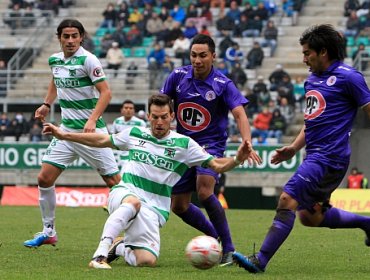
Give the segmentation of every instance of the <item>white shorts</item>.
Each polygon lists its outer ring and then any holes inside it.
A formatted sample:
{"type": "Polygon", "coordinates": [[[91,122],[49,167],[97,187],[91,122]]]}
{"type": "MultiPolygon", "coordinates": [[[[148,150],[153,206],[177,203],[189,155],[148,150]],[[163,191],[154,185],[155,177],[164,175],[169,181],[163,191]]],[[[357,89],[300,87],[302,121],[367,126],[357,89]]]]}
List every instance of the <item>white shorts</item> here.
{"type": "Polygon", "coordinates": [[[111,176],[116,174],[119,172],[117,164],[113,152],[111,148],[99,148],[91,147],[70,141],[60,140],[53,138],[46,151],[42,159],[42,163],[48,163],[62,169],[65,169],[72,164],[74,160],[80,157],[101,175],[104,176],[111,176]]]}
{"type": "MultiPolygon", "coordinates": [[[[159,221],[158,214],[151,209],[143,202],[141,202],[141,207],[139,212],[135,218],[129,222],[125,231],[124,241],[126,248],[135,249],[144,249],[152,253],[158,258],[160,249],[160,234],[159,230],[160,226],[159,221]]],[[[126,197],[131,195],[137,197],[137,195],[125,187],[116,187],[110,192],[108,200],[108,210],[110,214],[117,209],[121,204],[122,200],[126,197]]]]}

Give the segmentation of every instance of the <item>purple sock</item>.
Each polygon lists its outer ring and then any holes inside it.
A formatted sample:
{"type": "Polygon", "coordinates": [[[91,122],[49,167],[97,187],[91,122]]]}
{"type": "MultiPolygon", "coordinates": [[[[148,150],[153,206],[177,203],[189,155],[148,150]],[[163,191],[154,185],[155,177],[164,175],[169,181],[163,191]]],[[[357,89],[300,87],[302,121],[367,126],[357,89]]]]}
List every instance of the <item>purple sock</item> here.
{"type": "Polygon", "coordinates": [[[231,252],[235,251],[231,238],[231,236],[228,224],[225,213],[225,211],[216,197],[213,193],[210,197],[203,201],[201,201],[206,210],[210,220],[217,232],[221,239],[223,249],[223,253],[231,252]]]}
{"type": "Polygon", "coordinates": [[[366,232],[370,232],[370,217],[362,216],[336,208],[332,207],[326,211],[324,215],[324,219],[318,227],[326,227],[334,229],[337,228],[358,228],[362,229],[366,232]]]}
{"type": "Polygon", "coordinates": [[[260,250],[257,256],[258,259],[262,268],[264,268],[286,239],[290,233],[294,225],[295,217],[296,217],[295,212],[290,210],[285,209],[276,210],[278,211],[274,218],[272,225],[269,230],[264,240],[260,250]]]}
{"type": "Polygon", "coordinates": [[[190,203],[188,209],[184,212],[178,215],[184,222],[200,231],[209,236],[211,236],[217,239],[218,235],[214,227],[199,208],[193,204],[190,203]]]}

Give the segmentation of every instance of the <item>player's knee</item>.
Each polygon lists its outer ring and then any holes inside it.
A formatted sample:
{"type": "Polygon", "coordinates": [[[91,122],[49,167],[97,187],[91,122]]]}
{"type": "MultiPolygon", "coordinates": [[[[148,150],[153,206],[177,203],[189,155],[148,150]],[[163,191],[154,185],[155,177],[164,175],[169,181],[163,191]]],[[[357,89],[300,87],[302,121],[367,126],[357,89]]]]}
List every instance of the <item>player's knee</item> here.
{"type": "Polygon", "coordinates": [[[187,205],[180,203],[176,203],[178,204],[173,203],[172,205],[171,203],[171,208],[172,212],[176,214],[177,215],[184,213],[187,209],[187,205]]]}
{"type": "Polygon", "coordinates": [[[46,188],[51,186],[55,183],[51,180],[50,176],[48,176],[44,173],[40,172],[38,175],[37,179],[38,181],[38,185],[42,188],[46,188]]]}
{"type": "Polygon", "coordinates": [[[297,201],[294,199],[288,194],[284,192],[280,195],[280,196],[277,209],[283,209],[296,210],[296,209],[298,205],[297,201]]]}
{"type": "Polygon", "coordinates": [[[151,254],[144,254],[146,255],[141,255],[141,256],[137,258],[137,266],[147,266],[152,267],[156,266],[157,260],[155,256],[151,254]]]}
{"type": "Polygon", "coordinates": [[[299,213],[299,218],[302,225],[309,227],[314,227],[316,226],[310,218],[305,215],[301,213],[299,213]]]}
{"type": "Polygon", "coordinates": [[[311,212],[307,210],[300,210],[298,214],[301,224],[308,227],[318,227],[321,223],[323,219],[323,215],[322,215],[321,211],[315,212],[311,212]]]}
{"type": "Polygon", "coordinates": [[[135,211],[139,211],[141,207],[141,203],[139,199],[137,197],[133,196],[129,196],[125,197],[122,201],[122,203],[128,203],[132,205],[133,205],[133,207],[137,210],[135,211]]]}

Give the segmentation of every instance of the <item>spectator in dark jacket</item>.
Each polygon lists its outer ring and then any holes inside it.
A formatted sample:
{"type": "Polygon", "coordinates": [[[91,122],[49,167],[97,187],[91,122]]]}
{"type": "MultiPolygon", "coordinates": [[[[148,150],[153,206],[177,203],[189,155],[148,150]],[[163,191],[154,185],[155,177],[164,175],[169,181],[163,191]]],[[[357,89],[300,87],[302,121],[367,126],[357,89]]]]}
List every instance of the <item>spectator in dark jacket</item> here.
{"type": "Polygon", "coordinates": [[[248,61],[246,67],[248,69],[254,69],[258,67],[259,66],[261,66],[264,58],[264,54],[263,50],[258,42],[256,42],[258,41],[254,42],[253,47],[248,53],[247,55],[247,59],[248,61]]]}
{"type": "Polygon", "coordinates": [[[278,143],[281,143],[282,137],[285,132],[286,128],[286,121],[284,115],[283,117],[279,109],[278,108],[273,111],[273,113],[272,118],[270,122],[270,125],[268,133],[268,137],[271,138],[276,138],[278,143]]]}
{"type": "Polygon", "coordinates": [[[233,81],[240,91],[241,90],[242,90],[244,86],[248,79],[246,74],[242,68],[239,62],[236,62],[232,68],[229,78],[233,81]]]}

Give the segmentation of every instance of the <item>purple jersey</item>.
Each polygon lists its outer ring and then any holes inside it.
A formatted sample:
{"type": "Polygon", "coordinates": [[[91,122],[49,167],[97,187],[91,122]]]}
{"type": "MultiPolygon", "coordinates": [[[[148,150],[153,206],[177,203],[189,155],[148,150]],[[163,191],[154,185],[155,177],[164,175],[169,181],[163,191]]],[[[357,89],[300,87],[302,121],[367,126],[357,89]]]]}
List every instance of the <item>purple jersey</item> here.
{"type": "Polygon", "coordinates": [[[174,101],[177,123],[177,132],[189,136],[203,146],[210,147],[218,147],[224,149],[227,137],[228,116],[228,112],[238,106],[243,106],[248,104],[248,100],[243,96],[231,80],[212,67],[212,69],[205,81],[195,79],[193,75],[193,69],[191,65],[176,68],[166,80],[161,92],[170,96],[174,101]]]}
{"type": "Polygon", "coordinates": [[[348,161],[350,156],[350,152],[349,138],[353,122],[355,118],[358,108],[370,103],[370,92],[362,75],[355,69],[339,61],[334,63],[324,72],[319,75],[312,73],[305,83],[306,98],[305,121],[305,132],[306,148],[307,154],[317,153],[329,159],[336,161],[348,161]]]}

